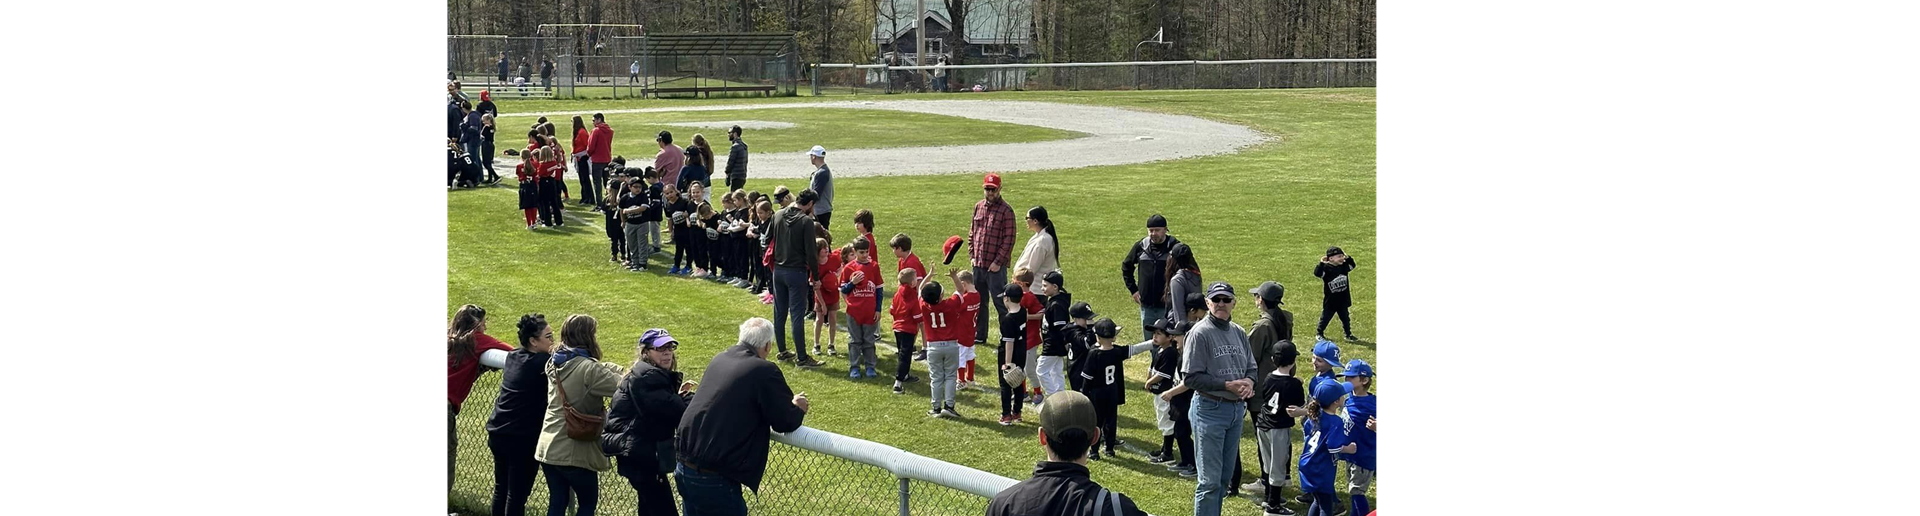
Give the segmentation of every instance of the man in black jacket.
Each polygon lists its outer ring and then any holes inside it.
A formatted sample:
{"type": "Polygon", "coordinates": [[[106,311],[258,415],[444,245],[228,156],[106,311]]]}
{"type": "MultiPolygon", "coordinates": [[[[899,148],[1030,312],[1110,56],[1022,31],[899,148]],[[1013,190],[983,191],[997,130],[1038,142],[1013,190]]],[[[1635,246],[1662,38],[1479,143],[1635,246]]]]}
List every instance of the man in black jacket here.
{"type": "Polygon", "coordinates": [[[740,325],[739,343],[716,356],[704,371],[699,392],[693,397],[677,426],[674,450],[678,464],[673,473],[687,514],[746,515],[747,509],[739,488],[743,485],[757,492],[765,471],[769,448],[769,430],[785,433],[799,428],[810,406],[806,394],[793,394],[779,367],[766,359],[774,328],[770,321],[756,316],[740,325]]]}
{"type": "Polygon", "coordinates": [[[731,142],[728,160],[725,170],[725,183],[728,191],[743,190],[745,185],[748,161],[748,147],[741,138],[742,128],[735,124],[728,130],[728,137],[731,142]]]}
{"type": "Polygon", "coordinates": [[[772,247],[775,342],[780,351],[778,358],[783,361],[795,359],[795,355],[787,350],[784,326],[790,318],[798,365],[802,367],[816,367],[822,364],[807,355],[803,315],[809,305],[808,297],[816,285],[819,272],[815,224],[811,212],[819,197],[812,189],[800,191],[795,203],[775,213],[770,222],[768,232],[762,235],[762,245],[772,247]]]}
{"type": "Polygon", "coordinates": [[[1121,266],[1123,281],[1140,308],[1143,340],[1151,340],[1151,320],[1166,318],[1170,305],[1168,294],[1169,279],[1166,269],[1172,246],[1181,242],[1167,233],[1167,221],[1162,215],[1154,214],[1147,219],[1148,236],[1134,244],[1128,252],[1121,266]],[[1136,267],[1139,277],[1136,282],[1136,267]]]}
{"type": "Polygon", "coordinates": [[[1087,464],[1087,452],[1092,442],[1101,437],[1093,404],[1085,395],[1073,390],[1050,394],[1045,400],[1038,437],[1048,460],[1038,463],[1032,477],[1007,488],[992,498],[987,511],[987,516],[1145,516],[1129,497],[1108,490],[1091,480],[1087,464]]]}

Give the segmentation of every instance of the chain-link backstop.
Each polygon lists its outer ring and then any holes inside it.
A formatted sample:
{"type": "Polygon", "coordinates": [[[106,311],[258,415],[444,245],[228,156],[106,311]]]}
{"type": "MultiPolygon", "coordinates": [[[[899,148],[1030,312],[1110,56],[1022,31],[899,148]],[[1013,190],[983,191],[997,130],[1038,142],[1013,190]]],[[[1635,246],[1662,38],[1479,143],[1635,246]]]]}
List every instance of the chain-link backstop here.
{"type": "MultiPolygon", "coordinates": [[[[1170,61],[956,65],[946,66],[951,91],[971,90],[976,86],[987,91],[1016,90],[1140,90],[1375,87],[1377,64],[1375,59],[1257,59],[1224,61],[1170,61]]],[[[925,91],[919,76],[924,71],[931,74],[932,66],[904,66],[837,64],[822,64],[812,67],[810,80],[815,94],[851,93],[855,94],[925,91]]]]}

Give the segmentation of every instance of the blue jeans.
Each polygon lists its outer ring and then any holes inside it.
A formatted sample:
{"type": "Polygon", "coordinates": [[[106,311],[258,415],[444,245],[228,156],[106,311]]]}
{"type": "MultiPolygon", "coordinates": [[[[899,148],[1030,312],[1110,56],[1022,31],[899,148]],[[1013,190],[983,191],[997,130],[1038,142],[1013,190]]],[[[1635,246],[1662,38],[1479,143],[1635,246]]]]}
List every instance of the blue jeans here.
{"type": "Polygon", "coordinates": [[[780,353],[787,352],[784,327],[789,319],[799,361],[805,361],[809,359],[806,349],[804,315],[808,307],[807,298],[812,289],[809,283],[810,275],[803,269],[794,267],[776,266],[774,270],[774,282],[773,286],[775,342],[780,353]]]}
{"type": "Polygon", "coordinates": [[[990,293],[1002,292],[1007,283],[1008,269],[1003,266],[999,272],[990,272],[988,267],[973,267],[974,287],[979,293],[979,309],[976,314],[976,321],[974,343],[988,342],[989,315],[987,308],[991,305],[997,317],[996,321],[1004,319],[1008,310],[1005,305],[1004,297],[990,293]]]}
{"type": "Polygon", "coordinates": [[[681,497],[683,516],[743,516],[747,514],[747,508],[741,491],[742,485],[718,475],[711,475],[697,472],[681,464],[677,464],[674,471],[675,483],[681,497]]]}
{"type": "Polygon", "coordinates": [[[1154,320],[1163,319],[1167,319],[1169,311],[1169,307],[1150,307],[1143,304],[1140,308],[1141,318],[1141,326],[1143,334],[1143,340],[1152,340],[1152,331],[1151,324],[1154,320]]]}
{"type": "Polygon", "coordinates": [[[575,516],[592,516],[597,506],[598,490],[598,475],[592,469],[570,466],[560,466],[542,463],[541,467],[546,478],[549,489],[549,507],[546,516],[567,516],[566,510],[572,494],[577,494],[578,501],[575,516]]]}
{"type": "Polygon", "coordinates": [[[1223,402],[1204,395],[1196,394],[1189,412],[1196,446],[1198,482],[1194,496],[1194,516],[1220,516],[1224,496],[1232,477],[1232,471],[1238,464],[1239,443],[1244,425],[1245,404],[1241,402],[1223,402]]]}

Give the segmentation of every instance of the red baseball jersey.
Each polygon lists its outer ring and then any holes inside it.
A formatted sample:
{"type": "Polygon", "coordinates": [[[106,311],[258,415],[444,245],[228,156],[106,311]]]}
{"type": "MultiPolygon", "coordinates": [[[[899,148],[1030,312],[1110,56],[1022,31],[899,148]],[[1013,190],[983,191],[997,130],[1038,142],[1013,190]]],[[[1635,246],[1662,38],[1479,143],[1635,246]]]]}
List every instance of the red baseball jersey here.
{"type": "Polygon", "coordinates": [[[959,341],[963,344],[969,343],[973,338],[973,321],[978,308],[978,292],[971,292],[964,295],[954,295],[942,300],[936,304],[925,308],[924,320],[927,326],[927,342],[946,341],[959,341]]]}

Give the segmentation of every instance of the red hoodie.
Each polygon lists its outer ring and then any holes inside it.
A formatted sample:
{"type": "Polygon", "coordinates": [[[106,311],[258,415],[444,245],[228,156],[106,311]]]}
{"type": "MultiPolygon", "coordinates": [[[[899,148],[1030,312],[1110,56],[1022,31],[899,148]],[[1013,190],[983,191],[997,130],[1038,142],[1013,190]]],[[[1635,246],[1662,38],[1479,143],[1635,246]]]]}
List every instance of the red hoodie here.
{"type": "Polygon", "coordinates": [[[602,122],[594,124],[588,145],[589,159],[591,163],[603,164],[611,162],[611,145],[614,134],[609,125],[602,122]]]}
{"type": "Polygon", "coordinates": [[[448,377],[449,381],[448,401],[456,406],[461,405],[468,397],[473,386],[481,372],[479,358],[484,351],[491,350],[513,351],[512,347],[484,333],[476,333],[473,354],[463,360],[456,366],[453,362],[453,357],[449,357],[448,377]]]}

